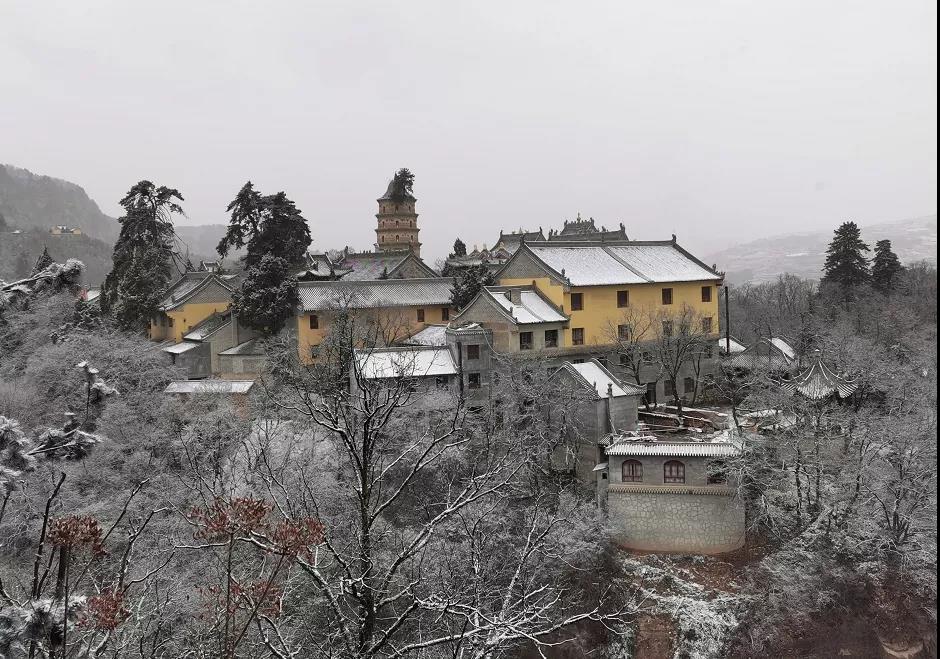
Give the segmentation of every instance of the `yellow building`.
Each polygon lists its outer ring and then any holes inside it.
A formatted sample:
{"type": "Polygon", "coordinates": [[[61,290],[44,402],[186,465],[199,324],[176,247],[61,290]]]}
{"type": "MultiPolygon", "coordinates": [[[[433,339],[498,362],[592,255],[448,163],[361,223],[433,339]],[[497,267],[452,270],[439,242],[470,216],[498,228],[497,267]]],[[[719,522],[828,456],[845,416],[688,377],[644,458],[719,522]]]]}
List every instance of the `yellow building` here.
{"type": "Polygon", "coordinates": [[[172,340],[178,343],[193,328],[215,313],[221,313],[228,309],[237,284],[235,275],[220,275],[213,272],[187,272],[170,287],[161,303],[159,313],[151,319],[149,333],[151,340],[158,341],[172,340]]]}
{"type": "Polygon", "coordinates": [[[433,324],[447,323],[451,316],[451,291],[453,283],[450,278],[425,278],[421,279],[392,279],[372,281],[324,281],[300,282],[298,289],[300,304],[296,321],[299,357],[308,364],[315,360],[321,344],[329,333],[336,314],[346,310],[358,323],[357,337],[363,342],[386,345],[399,341],[433,324]]]}
{"type": "Polygon", "coordinates": [[[72,227],[65,225],[57,225],[52,227],[48,232],[52,235],[59,236],[82,235],[82,230],[78,227],[72,227]]]}
{"type": "MultiPolygon", "coordinates": [[[[647,317],[677,315],[687,310],[710,333],[718,331],[718,289],[724,276],[703,263],[672,241],[623,241],[600,243],[555,240],[545,242],[523,243],[497,275],[501,286],[533,285],[569,319],[563,343],[567,346],[599,346],[615,343],[617,329],[624,325],[626,318],[642,315],[647,317]]],[[[650,322],[641,329],[644,338],[656,338],[651,332],[659,328],[659,322],[650,322]]]]}

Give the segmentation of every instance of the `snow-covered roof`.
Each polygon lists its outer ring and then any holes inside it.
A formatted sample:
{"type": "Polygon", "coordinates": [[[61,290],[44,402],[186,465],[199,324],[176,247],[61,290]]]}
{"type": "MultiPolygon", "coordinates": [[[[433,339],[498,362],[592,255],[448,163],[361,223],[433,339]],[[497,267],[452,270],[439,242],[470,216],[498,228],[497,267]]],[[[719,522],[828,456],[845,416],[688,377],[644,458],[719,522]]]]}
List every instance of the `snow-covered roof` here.
{"type": "Polygon", "coordinates": [[[230,292],[234,290],[237,275],[232,274],[220,275],[213,272],[187,272],[171,286],[161,302],[160,309],[164,311],[172,310],[183,304],[197,292],[207,286],[211,282],[215,282],[230,292]]]}
{"type": "Polygon", "coordinates": [[[346,281],[354,280],[358,281],[377,280],[384,276],[395,276],[395,271],[407,261],[411,261],[417,266],[422,269],[429,278],[435,278],[439,276],[411,251],[393,251],[391,252],[381,252],[349,253],[341,262],[343,269],[351,271],[342,278],[346,281]]]}
{"type": "Polygon", "coordinates": [[[215,313],[211,315],[197,325],[184,336],[184,340],[195,341],[203,341],[210,335],[216,331],[228,325],[231,319],[231,313],[215,313]]]}
{"type": "Polygon", "coordinates": [[[486,287],[485,292],[508,313],[509,313],[518,324],[528,324],[554,322],[567,322],[568,318],[559,311],[549,302],[533,287],[486,287]],[[511,299],[515,294],[519,301],[514,303],[511,299]]]}
{"type": "Polygon", "coordinates": [[[363,378],[368,379],[433,377],[447,375],[455,375],[457,371],[456,365],[450,352],[446,347],[408,347],[406,348],[388,348],[369,350],[355,350],[355,357],[358,370],[363,378]]]}
{"type": "Polygon", "coordinates": [[[727,341],[725,337],[718,339],[717,343],[720,354],[732,354],[732,355],[740,353],[747,349],[746,347],[731,336],[727,341]],[[730,352],[728,349],[730,342],[730,352]]]}
{"type": "Polygon", "coordinates": [[[209,380],[194,380],[174,381],[169,383],[164,392],[171,394],[246,394],[253,387],[254,381],[211,379],[209,380]]]}
{"type": "Polygon", "coordinates": [[[262,355],[264,354],[263,350],[259,347],[257,339],[250,339],[231,348],[219,352],[219,356],[239,356],[262,355]]]}
{"type": "Polygon", "coordinates": [[[750,369],[758,368],[788,369],[795,360],[795,352],[783,339],[768,339],[762,337],[742,351],[732,355],[727,364],[735,368],[750,369]]]}
{"type": "Polygon", "coordinates": [[[623,241],[605,244],[552,241],[523,244],[522,249],[528,250],[552,270],[566,278],[575,286],[659,283],[690,281],[712,281],[721,279],[721,275],[707,267],[673,242],[633,242],[623,241]]]}
{"type": "Polygon", "coordinates": [[[727,441],[699,442],[663,441],[651,441],[650,437],[631,438],[615,438],[605,450],[606,454],[610,456],[652,456],[675,457],[732,457],[741,454],[741,449],[737,444],[727,441]]]}
{"type": "Polygon", "coordinates": [[[798,393],[812,400],[819,401],[834,395],[843,398],[849,397],[857,390],[858,386],[856,382],[840,377],[825,364],[820,356],[816,356],[812,364],[805,370],[797,375],[793,379],[782,384],[783,390],[792,393],[798,393]]]}
{"type": "Polygon", "coordinates": [[[183,341],[161,349],[165,352],[172,354],[182,354],[198,347],[202,344],[198,342],[187,341],[183,341]]]}
{"type": "Polygon", "coordinates": [[[453,280],[446,278],[427,278],[425,279],[393,279],[373,281],[341,281],[299,282],[298,289],[301,310],[305,312],[334,309],[345,307],[356,309],[410,306],[414,307],[429,306],[450,306],[453,280]]]}
{"type": "Polygon", "coordinates": [[[796,351],[784,339],[777,337],[770,338],[772,344],[792,361],[796,359],[796,351]]]}
{"type": "Polygon", "coordinates": [[[429,325],[401,343],[412,345],[437,346],[442,346],[446,345],[446,325],[429,325]]]}
{"type": "Polygon", "coordinates": [[[646,393],[645,389],[622,381],[617,378],[594,358],[590,360],[580,363],[565,362],[561,368],[570,372],[584,384],[588,387],[593,389],[597,396],[603,398],[607,397],[609,389],[613,397],[630,396],[638,396],[646,393]]]}

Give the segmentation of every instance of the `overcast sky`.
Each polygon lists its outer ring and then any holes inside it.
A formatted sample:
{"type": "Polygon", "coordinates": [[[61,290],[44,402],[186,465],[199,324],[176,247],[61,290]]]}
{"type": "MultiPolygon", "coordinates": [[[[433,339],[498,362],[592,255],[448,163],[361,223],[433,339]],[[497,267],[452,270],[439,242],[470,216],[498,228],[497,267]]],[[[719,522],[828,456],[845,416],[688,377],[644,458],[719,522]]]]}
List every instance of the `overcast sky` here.
{"type": "Polygon", "coordinates": [[[141,177],[182,190],[190,224],[226,222],[224,207],[248,178],[266,193],[284,189],[310,221],[315,247],[372,247],[376,199],[397,167],[412,168],[426,258],[444,255],[458,234],[467,244],[492,244],[501,228],[556,228],[579,213],[611,228],[623,221],[631,238],[656,239],[678,234],[680,243],[700,253],[761,236],[832,226],[844,218],[869,223],[935,213],[937,204],[936,1],[614,1],[605,3],[529,1],[288,2],[0,1],[0,161],[80,183],[108,214],[118,215],[117,199],[141,177]]]}

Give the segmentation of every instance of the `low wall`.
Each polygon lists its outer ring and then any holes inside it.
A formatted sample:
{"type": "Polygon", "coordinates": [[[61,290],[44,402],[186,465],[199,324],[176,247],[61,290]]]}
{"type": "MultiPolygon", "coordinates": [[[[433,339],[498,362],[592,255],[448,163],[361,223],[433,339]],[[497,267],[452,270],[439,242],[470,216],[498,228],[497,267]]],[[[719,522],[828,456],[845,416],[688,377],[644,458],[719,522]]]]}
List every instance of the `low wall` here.
{"type": "Polygon", "coordinates": [[[732,551],[743,546],[745,538],[745,515],[743,502],[733,496],[733,491],[723,486],[692,487],[688,486],[648,486],[611,483],[607,489],[608,518],[614,540],[627,548],[649,551],[680,552],[711,554],[732,551]]]}

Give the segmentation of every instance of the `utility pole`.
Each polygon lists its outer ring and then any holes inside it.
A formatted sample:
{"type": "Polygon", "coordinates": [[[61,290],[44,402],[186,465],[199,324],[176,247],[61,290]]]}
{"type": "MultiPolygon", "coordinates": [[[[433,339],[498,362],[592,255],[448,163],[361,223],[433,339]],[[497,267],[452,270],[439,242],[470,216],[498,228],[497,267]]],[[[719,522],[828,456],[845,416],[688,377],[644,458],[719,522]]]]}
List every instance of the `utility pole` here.
{"type": "Polygon", "coordinates": [[[725,313],[726,345],[726,354],[730,355],[731,352],[730,347],[730,311],[729,288],[727,284],[724,286],[725,300],[725,313]]]}

